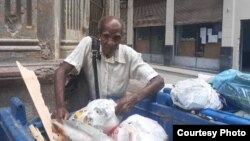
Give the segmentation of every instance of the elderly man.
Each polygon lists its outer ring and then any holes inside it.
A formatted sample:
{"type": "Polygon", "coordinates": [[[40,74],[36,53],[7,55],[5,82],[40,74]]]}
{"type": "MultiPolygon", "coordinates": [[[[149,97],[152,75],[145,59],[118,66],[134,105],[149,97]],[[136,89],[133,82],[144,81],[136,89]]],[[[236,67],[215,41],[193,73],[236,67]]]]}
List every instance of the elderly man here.
{"type": "MultiPolygon", "coordinates": [[[[98,87],[99,85],[100,98],[105,98],[114,96],[120,98],[117,102],[116,113],[120,114],[124,114],[128,112],[141,100],[146,97],[154,94],[164,86],[164,80],[158,74],[155,70],[142,60],[140,52],[139,54],[129,46],[120,44],[121,40],[122,32],[123,27],[122,22],[118,17],[112,16],[106,16],[101,19],[98,26],[100,46],[101,59],[97,61],[98,87]],[[125,95],[126,90],[129,83],[129,79],[136,79],[147,84],[143,88],[138,90],[132,94],[128,95],[125,95]]],[[[55,84],[56,106],[56,117],[59,119],[64,119],[68,118],[68,112],[65,107],[64,100],[64,92],[66,80],[66,76],[73,70],[75,70],[79,73],[82,68],[87,78],[87,82],[90,88],[90,95],[95,98],[96,91],[95,90],[94,74],[92,62],[92,49],[91,47],[92,43],[92,39],[88,36],[83,38],[73,52],[69,55],[55,72],[55,84]]]]}

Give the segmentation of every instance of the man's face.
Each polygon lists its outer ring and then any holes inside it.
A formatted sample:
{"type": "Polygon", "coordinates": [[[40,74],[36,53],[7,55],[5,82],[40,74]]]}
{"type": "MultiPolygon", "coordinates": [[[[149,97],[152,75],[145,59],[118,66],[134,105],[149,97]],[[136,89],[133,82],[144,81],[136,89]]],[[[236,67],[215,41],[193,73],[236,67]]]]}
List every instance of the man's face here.
{"type": "Polygon", "coordinates": [[[120,23],[116,20],[114,19],[104,24],[103,30],[101,34],[100,35],[101,42],[103,54],[108,58],[112,57],[117,49],[118,49],[118,46],[121,41],[121,35],[122,27],[120,23]]]}

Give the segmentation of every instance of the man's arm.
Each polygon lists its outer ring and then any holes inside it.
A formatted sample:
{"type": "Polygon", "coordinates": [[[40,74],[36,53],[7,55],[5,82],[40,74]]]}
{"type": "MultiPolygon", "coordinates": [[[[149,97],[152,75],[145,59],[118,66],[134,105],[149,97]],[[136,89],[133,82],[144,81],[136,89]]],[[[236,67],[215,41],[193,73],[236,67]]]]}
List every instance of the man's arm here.
{"type": "Polygon", "coordinates": [[[68,73],[74,69],[74,66],[66,62],[63,62],[60,66],[55,72],[54,81],[55,79],[54,86],[55,90],[56,106],[56,118],[61,119],[67,119],[68,117],[68,113],[65,106],[64,99],[64,91],[66,80],[66,76],[67,78],[68,73]]]}
{"type": "Polygon", "coordinates": [[[117,114],[123,115],[127,113],[139,102],[143,99],[148,96],[150,96],[154,94],[162,88],[163,88],[164,84],[164,81],[162,77],[158,75],[156,76],[150,80],[148,84],[143,88],[139,90],[132,94],[128,95],[127,95],[122,98],[117,102],[116,111],[117,114]]]}

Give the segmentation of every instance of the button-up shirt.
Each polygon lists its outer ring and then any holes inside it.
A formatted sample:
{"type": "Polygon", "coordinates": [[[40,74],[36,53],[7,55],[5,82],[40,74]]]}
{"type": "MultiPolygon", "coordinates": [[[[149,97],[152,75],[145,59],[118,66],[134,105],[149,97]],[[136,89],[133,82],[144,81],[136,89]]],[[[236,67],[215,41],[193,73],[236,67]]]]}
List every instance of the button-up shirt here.
{"type": "MultiPolygon", "coordinates": [[[[113,96],[118,97],[122,97],[125,93],[130,79],[136,79],[140,81],[145,84],[146,84],[154,77],[158,75],[156,71],[146,63],[143,60],[140,53],[138,53],[130,47],[126,45],[119,44],[118,48],[115,52],[114,56],[107,58],[102,53],[102,48],[100,45],[101,60],[97,60],[97,69],[99,89],[101,98],[111,97],[113,96]]],[[[88,36],[82,39],[78,45],[68,57],[64,61],[74,66],[78,74],[82,68],[83,69],[87,78],[89,85],[92,97],[95,98],[95,89],[94,74],[92,62],[92,46],[91,48],[92,43],[92,39],[88,36]]]]}

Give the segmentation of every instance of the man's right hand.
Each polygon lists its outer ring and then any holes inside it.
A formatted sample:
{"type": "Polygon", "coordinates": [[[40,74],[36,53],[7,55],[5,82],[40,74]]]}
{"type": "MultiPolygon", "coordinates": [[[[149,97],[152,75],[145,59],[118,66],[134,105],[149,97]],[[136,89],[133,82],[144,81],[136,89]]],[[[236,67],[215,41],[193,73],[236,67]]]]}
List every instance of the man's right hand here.
{"type": "Polygon", "coordinates": [[[62,62],[64,63],[61,63],[59,68],[57,69],[56,69],[54,77],[55,84],[54,87],[55,91],[56,105],[55,118],[60,119],[68,119],[69,115],[69,114],[65,107],[64,102],[64,89],[66,81],[66,77],[69,73],[71,71],[74,69],[74,66],[66,62],[62,62]]]}
{"type": "Polygon", "coordinates": [[[55,115],[56,113],[56,119],[61,119],[65,120],[69,118],[69,114],[66,108],[62,107],[63,108],[57,108],[56,111],[55,115]]]}

